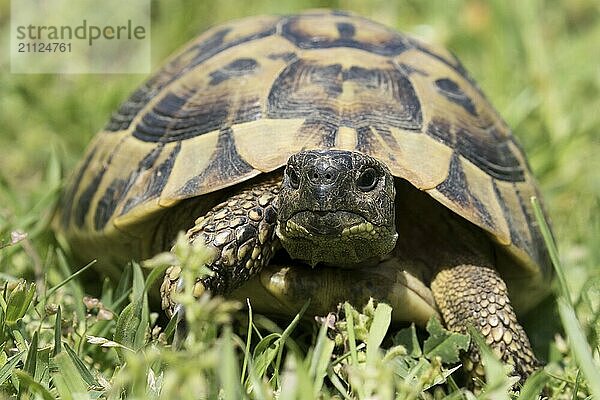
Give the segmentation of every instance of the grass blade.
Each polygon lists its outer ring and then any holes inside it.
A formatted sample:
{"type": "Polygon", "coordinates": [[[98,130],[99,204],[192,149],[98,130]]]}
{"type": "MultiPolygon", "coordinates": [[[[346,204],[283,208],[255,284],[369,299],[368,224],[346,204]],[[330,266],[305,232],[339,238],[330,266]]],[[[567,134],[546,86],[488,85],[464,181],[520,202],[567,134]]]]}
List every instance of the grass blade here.
{"type": "Polygon", "coordinates": [[[35,372],[37,363],[38,337],[38,332],[36,331],[33,335],[24,366],[23,370],[32,376],[35,376],[35,372]]]}
{"type": "Polygon", "coordinates": [[[54,337],[54,345],[53,356],[55,356],[59,353],[61,352],[62,348],[61,346],[62,342],[62,326],[61,307],[59,306],[58,305],[55,322],[54,337]]]}
{"type": "Polygon", "coordinates": [[[581,378],[581,370],[578,370],[577,373],[574,387],[573,389],[572,400],[577,400],[578,396],[578,394],[581,378]]]}
{"type": "Polygon", "coordinates": [[[177,326],[179,316],[176,312],[170,319],[167,325],[164,330],[165,340],[170,341],[174,334],[175,330],[177,326]]]}
{"type": "Polygon", "coordinates": [[[266,373],[269,366],[275,359],[278,353],[278,348],[281,335],[273,333],[266,336],[258,342],[253,352],[254,366],[257,375],[262,379],[266,373]]]}
{"type": "Polygon", "coordinates": [[[309,305],[311,300],[309,298],[305,303],[300,311],[296,315],[295,317],[281,335],[277,357],[275,363],[275,380],[279,385],[279,373],[283,351],[284,346],[286,341],[289,337],[299,322],[306,311],[309,305]]]}
{"type": "Polygon", "coordinates": [[[84,272],[93,266],[97,261],[98,260],[93,260],[87,264],[76,272],[72,274],[61,282],[55,286],[49,289],[46,294],[46,298],[50,297],[53,294],[59,289],[84,272]]]}
{"type": "MultiPolygon", "coordinates": [[[[127,264],[123,269],[123,273],[122,273],[116,288],[114,292],[115,303],[122,299],[126,299],[130,292],[131,292],[132,280],[133,269],[131,264],[127,264]]],[[[114,302],[111,306],[117,312],[114,302]]]]}
{"type": "Polygon", "coordinates": [[[546,384],[549,378],[542,369],[541,371],[537,371],[528,378],[520,391],[519,400],[537,400],[539,395],[546,384]]]}
{"type": "Polygon", "coordinates": [[[314,398],[317,398],[322,389],[324,378],[327,373],[327,369],[335,346],[334,342],[327,337],[328,320],[326,318],[320,328],[316,344],[311,359],[309,373],[313,381],[313,394],[314,398]]]}
{"type": "Polygon", "coordinates": [[[246,371],[248,367],[248,363],[250,358],[250,354],[252,334],[253,320],[253,316],[252,307],[249,299],[247,299],[248,313],[248,324],[246,344],[244,352],[244,356],[242,368],[241,379],[241,383],[244,384],[245,379],[246,371]]]}
{"type": "Polygon", "coordinates": [[[578,321],[573,307],[563,298],[559,298],[557,301],[562,323],[570,343],[572,352],[577,363],[586,379],[589,389],[595,399],[600,399],[600,370],[595,364],[593,358],[591,349],[587,341],[584,333],[578,321]]]}
{"type": "Polygon", "coordinates": [[[142,299],[136,299],[124,308],[117,320],[115,331],[113,339],[116,342],[128,348],[136,350],[142,347],[143,343],[140,343],[139,337],[139,333],[142,329],[145,335],[146,325],[143,319],[143,309],[144,305],[142,299]]]}
{"type": "Polygon", "coordinates": [[[561,297],[557,299],[559,313],[564,328],[570,342],[572,352],[577,363],[586,378],[589,388],[594,398],[600,399],[600,370],[595,364],[592,356],[592,352],[576,315],[572,302],[566,281],[563,268],[559,258],[557,248],[554,242],[548,225],[544,217],[538,199],[532,196],[531,201],[537,221],[540,227],[545,243],[550,255],[552,262],[558,277],[561,290],[561,297]]]}
{"type": "Polygon", "coordinates": [[[344,398],[344,399],[349,400],[353,399],[354,398],[350,397],[346,388],[338,376],[333,370],[332,368],[328,368],[327,374],[329,379],[332,384],[344,398]]]}
{"type": "Polygon", "coordinates": [[[72,359],[68,356],[66,352],[62,352],[53,358],[58,368],[57,372],[52,374],[52,379],[60,396],[61,399],[89,399],[88,388],[77,367],[73,364],[72,359]]]}
{"type": "Polygon", "coordinates": [[[126,347],[138,350],[145,345],[146,339],[146,333],[149,323],[149,319],[148,302],[143,275],[139,265],[135,262],[133,265],[133,301],[123,309],[117,320],[114,336],[114,341],[121,344],[126,347]]]}
{"type": "Polygon", "coordinates": [[[73,363],[78,372],[80,377],[90,386],[99,386],[99,384],[82,360],[78,357],[74,350],[70,348],[66,343],[65,348],[66,352],[73,363]]]}
{"type": "Polygon", "coordinates": [[[298,362],[295,356],[292,355],[286,359],[283,372],[281,375],[282,385],[282,389],[280,395],[279,400],[296,400],[301,398],[301,394],[298,392],[298,388],[301,383],[308,382],[308,375],[302,365],[298,369],[298,362]]]}
{"type": "Polygon", "coordinates": [[[18,370],[14,372],[19,380],[19,388],[20,392],[27,389],[31,392],[39,396],[45,400],[56,400],[56,398],[45,388],[38,382],[35,381],[34,378],[24,371],[18,370]]]}
{"type": "Polygon", "coordinates": [[[12,372],[21,359],[22,355],[23,355],[24,351],[23,351],[11,357],[0,369],[0,388],[11,375],[12,372]]]}
{"type": "Polygon", "coordinates": [[[572,300],[569,292],[565,275],[558,255],[558,251],[549,227],[545,218],[538,199],[535,196],[530,199],[534,212],[536,220],[539,226],[547,248],[553,265],[558,278],[561,293],[570,304],[572,304],[572,300]]]}
{"type": "Polygon", "coordinates": [[[309,373],[311,377],[315,377],[318,363],[320,358],[323,351],[324,343],[324,339],[326,339],[328,319],[324,318],[319,330],[315,346],[310,362],[309,373]]]}
{"type": "Polygon", "coordinates": [[[415,324],[413,323],[408,327],[402,329],[395,334],[394,339],[394,344],[398,345],[402,345],[406,350],[408,355],[412,357],[417,358],[423,355],[417,336],[415,324]]]}
{"type": "Polygon", "coordinates": [[[241,398],[241,392],[240,379],[237,361],[235,355],[231,326],[227,326],[224,331],[221,341],[221,361],[219,364],[219,376],[223,391],[223,398],[228,399],[234,399],[241,398]]]}
{"type": "MultiPolygon", "coordinates": [[[[169,265],[167,264],[162,264],[164,265],[157,266],[151,269],[151,271],[148,275],[145,281],[144,291],[148,293],[156,281],[156,280],[163,277],[166,270],[168,269],[169,265]]],[[[142,264],[145,266],[148,264],[142,264]]]]}
{"type": "Polygon", "coordinates": [[[354,327],[354,323],[352,311],[353,310],[350,304],[347,301],[344,305],[345,314],[347,325],[348,340],[352,362],[352,365],[358,366],[358,356],[356,344],[355,332],[354,327]]]}
{"type": "Polygon", "coordinates": [[[248,380],[250,384],[246,385],[248,395],[251,394],[251,398],[257,400],[268,400],[272,399],[269,390],[265,386],[263,382],[258,377],[254,369],[251,361],[250,360],[248,371],[248,380]],[[251,391],[249,390],[251,387],[251,391]]]}
{"type": "Polygon", "coordinates": [[[384,303],[380,303],[375,310],[374,318],[369,331],[367,343],[366,356],[366,360],[367,364],[373,365],[377,358],[379,348],[387,332],[391,322],[391,318],[392,308],[388,305],[384,303]]]}

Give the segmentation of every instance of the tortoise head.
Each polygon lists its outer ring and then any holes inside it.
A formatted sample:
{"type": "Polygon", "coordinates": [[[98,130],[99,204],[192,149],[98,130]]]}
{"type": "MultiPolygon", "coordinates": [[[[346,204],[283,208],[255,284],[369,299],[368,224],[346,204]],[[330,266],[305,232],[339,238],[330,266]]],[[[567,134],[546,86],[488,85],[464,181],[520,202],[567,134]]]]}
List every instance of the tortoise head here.
{"type": "Polygon", "coordinates": [[[296,153],[290,157],[285,168],[283,183],[278,200],[278,212],[277,233],[284,247],[291,257],[307,261],[313,266],[320,262],[345,267],[349,267],[389,253],[394,247],[397,237],[395,229],[394,179],[387,167],[376,159],[358,152],[335,150],[312,150],[296,153]]]}

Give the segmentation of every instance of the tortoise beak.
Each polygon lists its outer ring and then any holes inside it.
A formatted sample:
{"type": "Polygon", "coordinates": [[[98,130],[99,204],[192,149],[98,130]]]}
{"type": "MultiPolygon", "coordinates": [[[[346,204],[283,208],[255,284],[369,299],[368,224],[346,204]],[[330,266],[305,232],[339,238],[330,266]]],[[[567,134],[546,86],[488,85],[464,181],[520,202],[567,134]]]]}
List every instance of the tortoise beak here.
{"type": "Polygon", "coordinates": [[[307,210],[296,213],[290,218],[286,224],[286,229],[291,228],[294,230],[299,230],[299,232],[314,236],[338,236],[342,235],[344,228],[368,222],[362,217],[355,213],[344,211],[319,211],[307,210]]]}

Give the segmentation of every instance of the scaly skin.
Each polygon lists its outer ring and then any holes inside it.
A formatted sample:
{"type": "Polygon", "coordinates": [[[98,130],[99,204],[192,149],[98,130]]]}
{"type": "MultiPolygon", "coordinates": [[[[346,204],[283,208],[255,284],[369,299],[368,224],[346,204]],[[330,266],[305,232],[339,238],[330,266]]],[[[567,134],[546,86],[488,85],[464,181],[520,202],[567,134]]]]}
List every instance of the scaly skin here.
{"type": "MultiPolygon", "coordinates": [[[[199,297],[207,287],[214,294],[227,294],[247,280],[269,262],[274,252],[279,246],[279,240],[275,234],[276,214],[275,202],[281,185],[277,177],[244,189],[217,206],[195,221],[195,226],[186,233],[191,242],[202,241],[211,249],[215,250],[215,255],[208,267],[216,273],[212,276],[196,280],[193,293],[199,297]]],[[[171,267],[166,271],[161,290],[162,306],[171,316],[176,306],[173,296],[176,292],[181,274],[181,267],[171,267]]]]}
{"type": "MultiPolygon", "coordinates": [[[[453,331],[465,333],[469,325],[478,330],[484,337],[486,342],[501,360],[515,367],[515,371],[524,380],[539,367],[539,363],[534,355],[528,338],[524,330],[518,322],[514,311],[509,300],[506,285],[496,271],[491,268],[473,265],[461,265],[439,271],[430,285],[436,302],[440,310],[447,328],[453,331]]],[[[484,379],[484,371],[479,354],[473,347],[464,358],[464,366],[468,373],[474,378],[484,379]]]]}

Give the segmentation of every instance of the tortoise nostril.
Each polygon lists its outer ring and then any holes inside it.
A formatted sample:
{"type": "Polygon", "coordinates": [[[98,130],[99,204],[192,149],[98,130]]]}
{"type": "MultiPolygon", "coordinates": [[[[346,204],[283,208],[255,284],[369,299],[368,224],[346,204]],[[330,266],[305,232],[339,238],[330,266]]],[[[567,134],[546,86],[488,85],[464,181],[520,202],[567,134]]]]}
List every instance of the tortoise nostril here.
{"type": "Polygon", "coordinates": [[[329,165],[317,165],[313,167],[308,172],[309,179],[313,185],[330,185],[335,183],[338,177],[339,173],[334,168],[329,165]]]}

